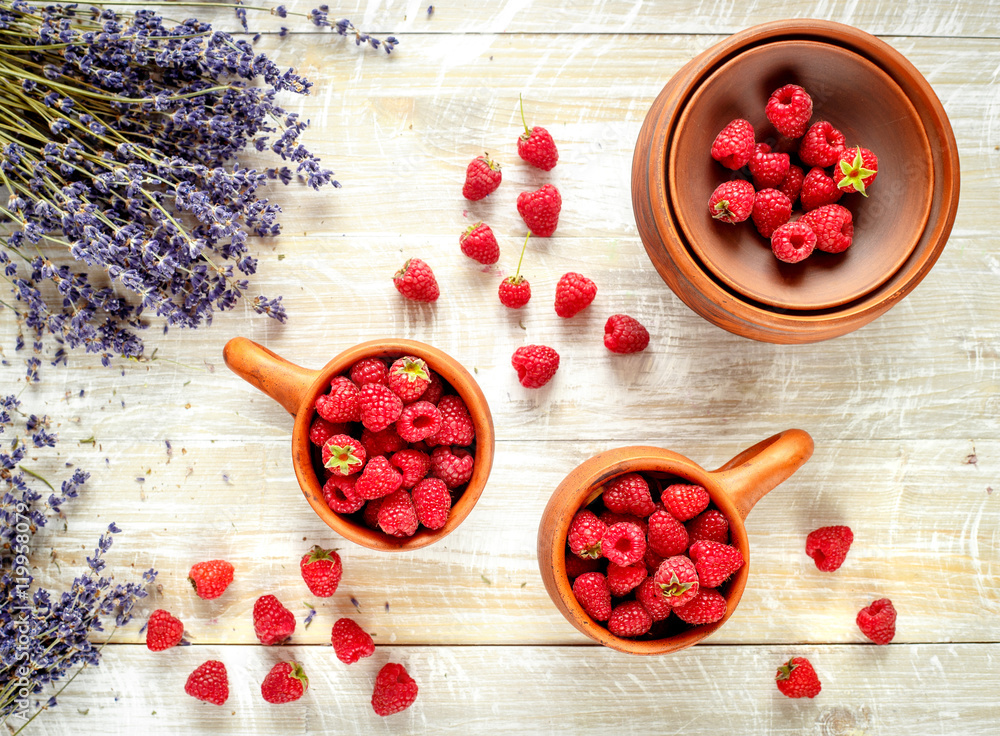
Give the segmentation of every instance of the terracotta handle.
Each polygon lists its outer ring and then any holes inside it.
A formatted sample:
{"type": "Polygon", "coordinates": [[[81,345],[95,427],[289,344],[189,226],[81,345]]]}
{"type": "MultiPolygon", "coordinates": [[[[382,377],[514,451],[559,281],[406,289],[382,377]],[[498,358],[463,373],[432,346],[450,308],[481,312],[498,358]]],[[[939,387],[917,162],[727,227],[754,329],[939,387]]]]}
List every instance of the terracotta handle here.
{"type": "Polygon", "coordinates": [[[760,442],[742,452],[712,473],[718,483],[732,500],[743,520],[756,503],[765,495],[796,472],[812,456],[814,445],[811,436],[803,430],[789,429],[760,442]]]}
{"type": "Polygon", "coordinates": [[[320,372],[306,369],[288,361],[264,347],[246,338],[237,337],[228,341],[223,350],[224,360],[229,368],[246,381],[279,403],[292,415],[296,415],[307,391],[320,372]]]}

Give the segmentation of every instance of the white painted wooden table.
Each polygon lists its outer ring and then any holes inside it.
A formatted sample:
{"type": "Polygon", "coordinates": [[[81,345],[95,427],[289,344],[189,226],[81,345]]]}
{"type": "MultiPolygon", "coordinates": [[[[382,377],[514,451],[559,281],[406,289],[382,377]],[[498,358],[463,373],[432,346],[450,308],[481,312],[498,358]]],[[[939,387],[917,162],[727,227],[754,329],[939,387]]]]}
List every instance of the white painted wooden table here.
{"type": "MultiPolygon", "coordinates": [[[[277,18],[250,13],[261,50],[315,82],[312,96],[287,102],[313,122],[305,140],[335,171],[344,188],[316,193],[294,186],[272,191],[283,207],[284,236],[259,245],[258,290],[284,295],[291,319],[283,327],[240,306],[204,330],[148,336],[150,360],[111,371],[80,354],[22,394],[40,410],[60,418],[61,457],[93,473],[81,497],[67,508],[67,527],[40,535],[35,572],[48,586],[69,580],[109,521],[123,527],[108,558],[120,581],[154,565],[161,573],[145,611],[164,606],[184,621],[194,646],[150,654],[135,622],[106,646],[101,667],[84,672],[27,733],[550,733],[996,735],[1000,730],[1000,427],[1000,305],[997,284],[1000,273],[1000,9],[996,2],[662,2],[518,0],[502,3],[442,2],[428,18],[425,2],[351,2],[331,11],[378,35],[395,34],[403,42],[390,58],[288,19],[291,34],[279,39],[277,18]],[[962,201],[952,237],[933,271],[909,297],[871,325],[831,342],[778,347],[738,338],[701,320],[666,288],[645,255],[633,221],[629,178],[634,141],[647,108],[671,75],[691,57],[735,30],[785,16],[827,17],[877,34],[909,58],[943,99],[962,154],[962,201]],[[650,444],[673,448],[711,469],[765,436],[795,426],[813,434],[816,454],[798,473],[760,502],[747,521],[754,561],[746,594],[733,619],[709,641],[678,654],[644,660],[590,645],[558,614],[542,587],[534,552],[539,514],[556,484],[584,458],[617,445],[650,444]],[[396,335],[435,344],[473,369],[493,409],[497,458],[486,491],[467,522],[439,545],[400,555],[379,554],[342,541],[313,514],[297,487],[289,462],[291,417],[224,368],[221,346],[233,335],[248,336],[301,365],[317,369],[341,349],[370,338],[396,335]],[[524,231],[514,205],[517,193],[549,180],[559,186],[565,203],[556,235],[529,245],[524,267],[535,296],[522,312],[507,312],[496,301],[497,282],[513,271],[524,231]],[[381,720],[369,707],[373,676],[386,661],[403,662],[420,686],[419,698],[406,712],[381,720]],[[297,560],[313,543],[340,547],[346,573],[333,599],[312,599],[299,576],[297,560]],[[257,646],[249,614],[256,596],[274,592],[300,620],[291,646],[257,646]],[[559,144],[560,163],[549,175],[529,168],[515,156],[520,92],[531,122],[547,126],[559,144]],[[838,573],[821,574],[803,552],[805,535],[815,527],[842,523],[854,528],[855,545],[838,573]],[[296,705],[270,706],[260,698],[259,682],[275,660],[292,656],[304,662],[312,687],[296,705]],[[522,389],[508,361],[515,348],[528,342],[552,345],[564,360],[554,381],[542,391],[522,389]],[[435,306],[407,304],[392,288],[390,276],[411,255],[430,262],[443,290],[435,306]],[[352,615],[376,636],[376,656],[345,667],[329,648],[330,625],[341,615],[352,615]],[[775,668],[793,654],[810,657],[824,685],[815,701],[787,701],[772,684],[775,668]],[[601,344],[603,321],[616,311],[633,314],[653,333],[649,350],[634,356],[612,356],[601,344]],[[558,319],[551,306],[556,279],[570,269],[590,275],[600,287],[595,304],[572,321],[558,319]],[[212,657],[229,667],[232,696],[224,708],[198,702],[182,693],[187,672],[212,657]],[[459,195],[466,162],[486,149],[504,164],[503,186],[483,203],[468,203],[459,195]],[[197,600],[184,577],[193,562],[215,556],[234,562],[237,580],[220,600],[197,600]],[[853,623],[857,609],[886,595],[900,611],[896,640],[885,648],[868,644],[853,623]],[[492,224],[503,249],[498,269],[481,269],[459,253],[458,234],[477,218],[492,224]],[[59,549],[60,566],[50,563],[45,544],[59,549]],[[320,611],[305,630],[306,602],[320,611]]],[[[13,321],[2,310],[3,351],[12,359],[13,321]]],[[[196,13],[236,30],[230,11],[196,13]]],[[[20,382],[18,360],[3,382],[20,382]]]]}

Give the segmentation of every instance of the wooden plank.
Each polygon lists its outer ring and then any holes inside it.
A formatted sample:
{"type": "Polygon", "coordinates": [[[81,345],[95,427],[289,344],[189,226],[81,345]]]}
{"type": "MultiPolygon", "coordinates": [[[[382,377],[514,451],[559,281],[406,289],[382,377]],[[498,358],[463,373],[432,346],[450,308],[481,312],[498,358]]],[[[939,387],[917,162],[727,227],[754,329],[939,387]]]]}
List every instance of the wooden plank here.
{"type": "Polygon", "coordinates": [[[697,647],[659,659],[638,659],[597,647],[378,647],[374,656],[349,666],[339,663],[327,647],[185,647],[154,654],[140,647],[109,645],[98,668],[84,672],[60,697],[58,707],[38,718],[28,733],[39,736],[66,734],[68,725],[92,733],[151,732],[159,736],[295,732],[304,734],[457,733],[718,733],[795,735],[896,734],[994,736],[1000,709],[993,694],[1000,685],[1000,644],[893,646],[785,646],[697,647]],[[418,699],[407,711],[382,719],[374,714],[369,703],[375,674],[388,661],[401,662],[419,685],[418,699]],[[310,679],[309,691],[295,704],[272,706],[262,701],[258,685],[274,662],[293,657],[302,663],[310,679]],[[222,707],[199,702],[182,693],[187,673],[211,657],[225,661],[230,679],[230,700],[222,707]],[[813,700],[788,700],[773,685],[774,670],[791,656],[808,656],[820,676],[823,691],[813,700]],[[137,671],[148,686],[136,687],[137,671]]]}

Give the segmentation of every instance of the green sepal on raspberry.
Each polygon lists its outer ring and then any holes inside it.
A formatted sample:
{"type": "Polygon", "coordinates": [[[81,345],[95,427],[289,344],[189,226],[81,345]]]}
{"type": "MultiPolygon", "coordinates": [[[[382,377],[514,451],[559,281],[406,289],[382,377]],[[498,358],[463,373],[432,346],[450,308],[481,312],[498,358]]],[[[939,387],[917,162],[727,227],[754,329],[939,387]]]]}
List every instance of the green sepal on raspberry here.
{"type": "Polygon", "coordinates": [[[818,677],[809,660],[803,657],[794,657],[778,667],[775,678],[776,684],[780,692],[784,695],[791,698],[799,698],[803,697],[814,698],[821,690],[821,684],[818,677]]]}
{"type": "Polygon", "coordinates": [[[843,191],[857,191],[867,198],[867,188],[874,180],[878,170],[877,159],[873,153],[858,146],[853,149],[854,157],[849,156],[852,149],[847,149],[841,156],[837,164],[841,177],[837,182],[837,187],[843,191]]]}
{"type": "Polygon", "coordinates": [[[695,584],[694,582],[681,582],[676,573],[672,573],[667,582],[662,582],[658,583],[663,596],[668,597],[678,597],[688,592],[695,584]]]}
{"type": "Polygon", "coordinates": [[[366,458],[366,453],[360,442],[347,435],[335,435],[328,439],[322,449],[323,461],[323,467],[345,477],[361,470],[366,458]]]}

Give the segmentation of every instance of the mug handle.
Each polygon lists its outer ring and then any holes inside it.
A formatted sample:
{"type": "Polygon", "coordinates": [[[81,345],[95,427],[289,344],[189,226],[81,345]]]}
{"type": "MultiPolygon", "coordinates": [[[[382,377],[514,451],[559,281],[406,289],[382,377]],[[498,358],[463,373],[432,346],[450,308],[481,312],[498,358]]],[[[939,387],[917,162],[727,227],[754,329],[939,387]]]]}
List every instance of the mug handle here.
{"type": "Polygon", "coordinates": [[[812,456],[814,444],[810,435],[801,429],[789,429],[762,441],[743,451],[712,473],[718,483],[733,502],[742,519],[746,518],[753,506],[765,495],[796,472],[812,456]]]}
{"type": "Polygon", "coordinates": [[[243,337],[236,337],[228,341],[224,347],[223,356],[226,364],[233,372],[280,404],[292,415],[296,415],[309,388],[319,374],[319,371],[306,369],[288,361],[280,356],[255,342],[243,337]]]}

